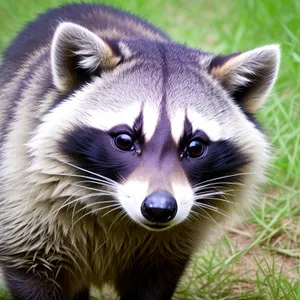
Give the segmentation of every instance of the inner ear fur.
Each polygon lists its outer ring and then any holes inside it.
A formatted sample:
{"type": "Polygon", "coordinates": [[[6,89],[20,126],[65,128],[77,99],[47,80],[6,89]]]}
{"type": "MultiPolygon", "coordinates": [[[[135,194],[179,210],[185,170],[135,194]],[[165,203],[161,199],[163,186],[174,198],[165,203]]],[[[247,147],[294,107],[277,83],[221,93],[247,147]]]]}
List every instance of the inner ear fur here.
{"type": "Polygon", "coordinates": [[[236,102],[240,106],[247,112],[253,114],[258,110],[265,101],[272,89],[277,77],[280,59],[280,49],[278,45],[269,45],[241,53],[237,53],[225,56],[217,56],[213,58],[210,64],[209,69],[210,74],[220,82],[224,88],[228,91],[230,95],[236,102]]]}
{"type": "Polygon", "coordinates": [[[82,82],[87,80],[90,76],[98,70],[105,70],[114,68],[120,61],[121,57],[116,55],[106,41],[102,39],[97,35],[89,30],[79,25],[68,22],[64,22],[59,24],[54,34],[51,47],[51,63],[53,82],[57,89],[63,92],[67,92],[82,82]]]}

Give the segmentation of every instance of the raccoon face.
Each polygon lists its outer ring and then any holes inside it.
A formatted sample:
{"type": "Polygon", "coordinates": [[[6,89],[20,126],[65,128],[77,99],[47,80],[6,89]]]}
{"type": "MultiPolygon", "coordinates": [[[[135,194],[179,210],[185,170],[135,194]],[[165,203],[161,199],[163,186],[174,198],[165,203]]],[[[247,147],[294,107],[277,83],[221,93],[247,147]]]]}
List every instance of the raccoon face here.
{"type": "MultiPolygon", "coordinates": [[[[250,196],[262,180],[268,156],[268,146],[263,135],[253,121],[253,115],[268,95],[275,81],[278,69],[279,51],[278,46],[268,46],[229,56],[215,56],[173,44],[131,41],[105,41],[83,27],[69,23],[62,23],[57,29],[52,43],[51,64],[54,84],[59,92],[71,95],[53,108],[44,117],[29,146],[33,159],[33,169],[45,174],[61,175],[60,184],[64,183],[64,190],[67,191],[71,180],[89,178],[86,182],[101,187],[103,191],[107,190],[118,203],[116,209],[123,211],[134,221],[150,230],[164,230],[184,222],[195,222],[215,214],[215,218],[237,208],[237,204],[248,206],[250,196]],[[78,175],[66,179],[65,173],[78,175]],[[51,173],[49,165],[56,171],[51,173]],[[57,166],[53,165],[55,157],[57,166]]],[[[98,201],[87,191],[87,196],[82,198],[89,208],[98,201]]]]}

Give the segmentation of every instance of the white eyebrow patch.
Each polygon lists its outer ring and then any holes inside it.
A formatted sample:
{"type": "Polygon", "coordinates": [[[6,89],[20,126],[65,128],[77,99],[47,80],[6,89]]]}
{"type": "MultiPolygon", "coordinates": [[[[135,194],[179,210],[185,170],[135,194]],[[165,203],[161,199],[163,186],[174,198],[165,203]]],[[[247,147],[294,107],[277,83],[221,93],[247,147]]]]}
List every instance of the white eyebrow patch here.
{"type": "Polygon", "coordinates": [[[143,131],[145,135],[145,140],[146,142],[150,140],[154,133],[158,123],[159,113],[158,109],[159,107],[160,106],[156,106],[149,104],[151,103],[146,102],[144,105],[143,110],[143,131]]]}
{"type": "Polygon", "coordinates": [[[121,109],[118,111],[105,111],[101,109],[97,108],[93,110],[88,111],[86,115],[86,119],[84,121],[85,124],[98,129],[107,131],[116,126],[121,124],[125,124],[132,128],[136,119],[139,115],[141,111],[141,104],[137,103],[133,103],[135,104],[129,105],[125,108],[121,109]]]}
{"type": "Polygon", "coordinates": [[[216,141],[221,139],[222,135],[222,131],[221,127],[219,123],[213,120],[207,118],[200,114],[192,108],[187,108],[186,114],[184,110],[178,110],[174,113],[170,119],[171,125],[171,130],[172,136],[175,142],[179,143],[180,139],[183,135],[184,131],[184,124],[186,116],[192,126],[193,131],[197,130],[202,130],[208,136],[211,141],[216,141]]]}
{"type": "Polygon", "coordinates": [[[107,111],[96,109],[88,112],[87,119],[85,119],[85,123],[92,127],[103,130],[109,130],[115,126],[121,124],[125,124],[132,128],[136,120],[140,114],[142,109],[143,117],[143,127],[142,129],[145,136],[146,142],[150,140],[154,133],[157,126],[159,116],[158,107],[153,106],[147,102],[143,105],[137,102],[132,104],[125,107],[119,111],[107,111]]]}
{"type": "Polygon", "coordinates": [[[222,130],[219,123],[213,120],[207,118],[197,112],[193,109],[189,108],[188,110],[187,108],[187,117],[192,126],[194,132],[196,129],[201,130],[208,136],[211,141],[217,141],[221,139],[222,135],[222,130]]]}
{"type": "Polygon", "coordinates": [[[185,112],[184,110],[177,110],[176,112],[169,116],[171,127],[171,133],[174,141],[178,144],[180,140],[183,135],[184,131],[185,112]]]}

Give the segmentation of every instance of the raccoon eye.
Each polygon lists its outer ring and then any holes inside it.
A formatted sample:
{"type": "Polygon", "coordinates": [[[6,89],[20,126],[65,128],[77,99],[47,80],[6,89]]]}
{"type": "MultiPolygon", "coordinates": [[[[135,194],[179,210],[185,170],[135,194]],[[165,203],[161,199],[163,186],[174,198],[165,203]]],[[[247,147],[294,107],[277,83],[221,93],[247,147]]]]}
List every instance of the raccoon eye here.
{"type": "Polygon", "coordinates": [[[134,141],[132,137],[128,134],[124,133],[117,135],[114,140],[116,146],[121,150],[125,151],[129,151],[134,150],[134,141]]]}
{"type": "Polygon", "coordinates": [[[202,156],[204,154],[205,148],[206,145],[201,140],[195,139],[194,138],[189,144],[186,149],[187,155],[193,158],[196,158],[202,156]]]}

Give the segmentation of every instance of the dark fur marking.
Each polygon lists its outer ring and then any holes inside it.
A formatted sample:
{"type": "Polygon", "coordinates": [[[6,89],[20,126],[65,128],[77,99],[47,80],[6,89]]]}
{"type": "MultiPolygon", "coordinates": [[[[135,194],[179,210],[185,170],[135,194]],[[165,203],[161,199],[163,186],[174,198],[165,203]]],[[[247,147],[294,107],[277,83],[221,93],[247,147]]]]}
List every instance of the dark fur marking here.
{"type": "Polygon", "coordinates": [[[113,136],[118,132],[129,132],[133,130],[127,127],[129,126],[119,125],[113,128],[109,132],[105,132],[98,129],[87,127],[78,128],[66,135],[60,143],[61,150],[72,158],[75,164],[80,167],[117,181],[127,176],[135,170],[139,164],[151,166],[148,171],[154,174],[157,180],[161,180],[160,176],[155,172],[162,169],[162,165],[167,170],[176,166],[180,167],[180,162],[178,161],[177,148],[171,136],[169,120],[163,115],[151,140],[147,143],[143,145],[143,135],[139,136],[135,136],[141,146],[142,154],[140,155],[135,154],[131,151],[122,151],[116,148],[113,144],[113,136]]]}
{"type": "MultiPolygon", "coordinates": [[[[225,140],[213,142],[207,145],[207,150],[205,155],[201,157],[197,158],[192,158],[188,157],[182,160],[182,165],[190,181],[194,185],[209,180],[219,178],[219,177],[233,175],[239,173],[242,167],[249,163],[249,158],[238,149],[232,142],[225,140]]],[[[239,176],[235,176],[226,178],[226,183],[231,181],[236,182],[240,179],[239,176]]],[[[213,181],[217,185],[221,181],[225,181],[222,179],[213,181]]]]}
{"type": "MultiPolygon", "coordinates": [[[[66,137],[61,143],[62,150],[73,158],[75,163],[79,166],[88,170],[117,181],[121,178],[125,178],[136,168],[140,165],[148,166],[147,172],[153,175],[153,180],[163,180],[162,168],[166,174],[174,169],[182,167],[191,183],[194,185],[212,179],[224,176],[234,175],[240,172],[241,168],[249,162],[249,158],[238,149],[232,142],[225,140],[214,142],[208,142],[206,154],[202,157],[198,158],[193,158],[187,157],[179,160],[180,151],[171,136],[169,120],[166,115],[162,115],[155,132],[150,141],[142,146],[142,156],[135,155],[133,152],[124,152],[117,149],[112,145],[113,140],[110,134],[97,129],[84,127],[77,129],[66,137]]],[[[235,182],[241,180],[238,176],[226,178],[226,182],[234,181],[235,182]]],[[[125,132],[122,126],[117,126],[113,131],[125,132]]],[[[181,142],[181,148],[188,143],[188,139],[181,142]]],[[[217,185],[219,181],[214,181],[217,185]]]]}
{"type": "Polygon", "coordinates": [[[74,296],[72,300],[89,300],[90,298],[89,293],[90,295],[89,289],[86,289],[81,291],[74,296]]]}
{"type": "MultiPolygon", "coordinates": [[[[46,58],[46,54],[44,54],[39,58],[38,58],[36,62],[29,66],[27,71],[24,73],[22,78],[19,83],[12,92],[11,94],[11,98],[4,121],[2,123],[3,127],[1,128],[0,145],[1,145],[5,135],[8,131],[8,128],[11,122],[9,122],[13,119],[15,110],[19,102],[24,91],[28,86],[30,80],[34,79],[36,69],[40,66],[42,65],[46,58]]],[[[13,79],[13,75],[12,73],[11,79],[13,79]]]]}
{"type": "Polygon", "coordinates": [[[174,292],[182,274],[189,260],[189,256],[187,253],[186,257],[173,259],[167,259],[160,254],[158,253],[151,256],[142,256],[135,259],[135,263],[120,273],[116,282],[116,288],[122,300],[170,300],[174,292]]]}
{"type": "Polygon", "coordinates": [[[60,145],[62,151],[71,157],[76,165],[87,170],[109,178],[113,180],[118,181],[130,174],[138,165],[137,153],[136,155],[131,151],[122,151],[113,146],[113,138],[109,133],[94,128],[86,127],[82,127],[76,129],[64,137],[60,145]]]}
{"type": "Polygon", "coordinates": [[[23,269],[13,269],[10,267],[4,269],[4,277],[7,285],[14,300],[69,300],[67,295],[63,292],[68,289],[67,287],[70,283],[62,270],[59,275],[53,279],[55,277],[46,277],[43,272],[34,274],[30,271],[23,269]]]}
{"type": "Polygon", "coordinates": [[[209,143],[210,141],[209,137],[207,135],[204,131],[197,129],[194,132],[193,130],[191,122],[189,121],[187,117],[186,116],[184,123],[184,133],[180,141],[179,140],[179,144],[181,148],[181,151],[189,142],[189,141],[195,138],[199,138],[206,143],[209,143]]]}
{"type": "Polygon", "coordinates": [[[160,43],[161,44],[157,44],[159,53],[161,57],[161,66],[163,82],[163,87],[162,94],[163,98],[162,99],[162,103],[165,104],[166,99],[166,88],[169,78],[169,71],[168,62],[166,54],[167,50],[166,46],[164,44],[160,43]],[[164,99],[165,101],[163,101],[164,99]]]}

